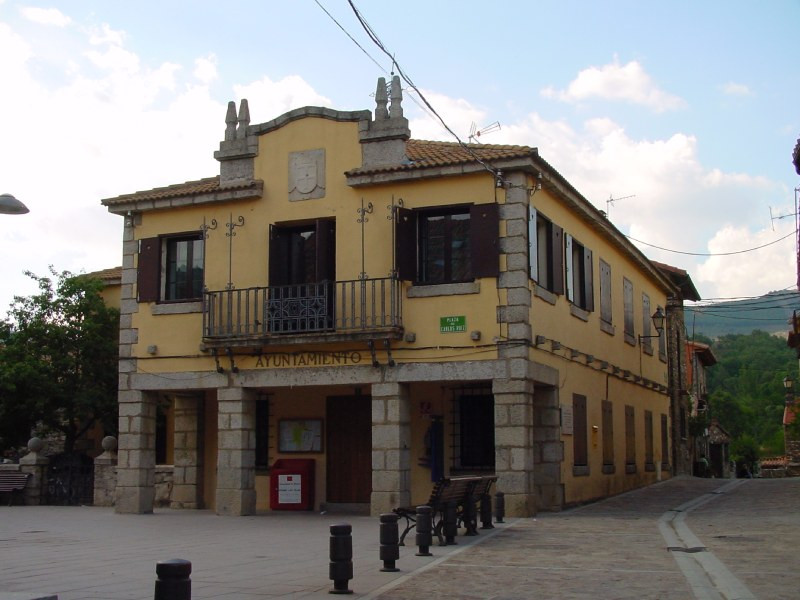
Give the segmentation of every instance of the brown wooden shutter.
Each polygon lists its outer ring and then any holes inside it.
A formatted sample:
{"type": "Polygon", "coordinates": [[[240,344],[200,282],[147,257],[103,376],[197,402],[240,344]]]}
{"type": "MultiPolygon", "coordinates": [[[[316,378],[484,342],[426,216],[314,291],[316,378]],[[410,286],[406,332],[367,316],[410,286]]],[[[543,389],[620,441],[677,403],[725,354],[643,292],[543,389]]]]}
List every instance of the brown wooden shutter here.
{"type": "Polygon", "coordinates": [[[611,266],[601,259],[600,262],[600,287],[601,319],[607,323],[612,323],[612,300],[611,277],[611,266]]]}
{"type": "Polygon", "coordinates": [[[499,232],[499,213],[497,204],[478,204],[470,207],[471,247],[472,273],[474,278],[489,277],[499,277],[499,250],[498,246],[499,232]]]}
{"type": "Polygon", "coordinates": [[[590,311],[594,311],[593,275],[593,254],[591,250],[584,247],[584,252],[583,256],[584,262],[584,274],[585,296],[585,310],[590,311]]]}
{"type": "Polygon", "coordinates": [[[574,461],[574,466],[584,466],[588,465],[587,419],[586,404],[586,396],[575,394],[573,396],[573,439],[574,461]]]}
{"type": "Polygon", "coordinates": [[[611,401],[607,400],[602,400],[602,424],[603,430],[602,434],[603,444],[603,465],[614,465],[614,447],[613,424],[613,406],[611,401]]]}
{"type": "Polygon", "coordinates": [[[335,269],[335,221],[328,219],[321,219],[316,222],[316,281],[319,282],[327,281],[332,282],[336,280],[335,269]]]}
{"type": "Polygon", "coordinates": [[[652,465],[654,462],[654,450],[653,427],[653,413],[649,410],[644,410],[645,442],[645,462],[652,465]]]}
{"type": "Polygon", "coordinates": [[[669,449],[668,426],[668,418],[666,414],[661,414],[661,451],[662,455],[661,458],[662,465],[669,465],[669,449]]]}
{"type": "Polygon", "coordinates": [[[159,300],[160,284],[159,276],[160,264],[160,242],[158,237],[139,239],[139,247],[137,281],[138,302],[155,302],[159,300]]]}
{"type": "Polygon", "coordinates": [[[633,294],[633,283],[624,277],[623,282],[624,319],[624,332],[632,336],[634,332],[633,294]]]}
{"type": "Polygon", "coordinates": [[[270,225],[269,242],[269,286],[287,285],[289,283],[288,268],[288,253],[289,236],[281,234],[280,228],[274,225],[270,225]]]}
{"type": "Polygon", "coordinates": [[[551,249],[552,257],[552,268],[553,288],[551,291],[556,294],[564,294],[564,254],[563,229],[552,223],[552,245],[551,249]]]}
{"type": "Polygon", "coordinates": [[[403,208],[396,208],[396,214],[395,227],[396,243],[395,252],[397,273],[400,280],[409,281],[416,281],[417,262],[416,219],[412,210],[403,208]]]}
{"type": "Polygon", "coordinates": [[[625,405],[625,430],[626,452],[626,465],[636,465],[636,459],[635,426],[634,407],[629,405],[625,405]]]}

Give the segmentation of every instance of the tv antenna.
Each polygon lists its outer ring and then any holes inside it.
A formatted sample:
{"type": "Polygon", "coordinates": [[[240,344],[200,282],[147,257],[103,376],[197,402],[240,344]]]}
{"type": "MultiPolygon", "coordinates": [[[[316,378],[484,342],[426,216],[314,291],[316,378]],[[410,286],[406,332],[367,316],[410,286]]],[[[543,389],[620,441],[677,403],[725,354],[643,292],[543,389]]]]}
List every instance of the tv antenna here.
{"type": "Polygon", "coordinates": [[[610,212],[610,208],[615,205],[613,204],[617,201],[623,200],[635,197],[635,194],[617,198],[615,198],[610,193],[609,198],[606,202],[607,207],[606,210],[606,217],[609,218],[610,212]]]}
{"type": "Polygon", "coordinates": [[[781,215],[773,215],[771,206],[769,207],[772,230],[775,231],[774,223],[776,220],[780,220],[786,218],[798,216],[798,212],[781,215]]]}
{"type": "Polygon", "coordinates": [[[475,122],[472,122],[470,128],[469,141],[473,143],[477,143],[479,137],[500,130],[501,128],[499,121],[495,121],[489,125],[479,130],[478,130],[475,122]]]}

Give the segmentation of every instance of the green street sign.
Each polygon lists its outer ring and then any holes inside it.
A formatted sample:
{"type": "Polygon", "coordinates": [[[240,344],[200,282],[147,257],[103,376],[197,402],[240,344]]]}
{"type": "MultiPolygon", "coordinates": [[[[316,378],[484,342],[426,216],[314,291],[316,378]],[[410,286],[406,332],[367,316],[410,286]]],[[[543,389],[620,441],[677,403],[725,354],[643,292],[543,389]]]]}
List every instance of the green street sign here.
{"type": "Polygon", "coordinates": [[[463,316],[452,316],[440,317],[440,333],[465,332],[466,330],[466,317],[462,315],[463,316]]]}

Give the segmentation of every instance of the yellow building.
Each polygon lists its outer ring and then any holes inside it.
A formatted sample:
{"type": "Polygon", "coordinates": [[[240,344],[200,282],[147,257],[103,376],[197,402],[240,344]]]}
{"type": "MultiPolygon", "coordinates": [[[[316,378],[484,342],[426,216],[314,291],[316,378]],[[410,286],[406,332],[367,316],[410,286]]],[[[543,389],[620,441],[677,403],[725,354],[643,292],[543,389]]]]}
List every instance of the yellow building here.
{"type": "Polygon", "coordinates": [[[447,143],[412,139],[402,109],[399,79],[378,82],[375,114],[306,106],[263,124],[250,125],[247,103],[229,104],[224,139],[215,155],[222,167],[217,177],[106,199],[103,204],[124,218],[120,363],[120,440],[116,507],[119,512],[149,512],[153,507],[158,407],[171,407],[167,454],[174,465],[171,506],[213,508],[220,514],[243,514],[312,502],[307,508],[360,507],[374,514],[426,501],[434,479],[462,473],[495,473],[508,515],[522,516],[587,501],[651,483],[670,474],[669,407],[665,338],[656,332],[650,315],[662,312],[674,286],[620,232],[531,147],[447,143]],[[300,458],[314,463],[287,463],[306,477],[302,494],[273,473],[284,473],[274,461],[300,458]]]}

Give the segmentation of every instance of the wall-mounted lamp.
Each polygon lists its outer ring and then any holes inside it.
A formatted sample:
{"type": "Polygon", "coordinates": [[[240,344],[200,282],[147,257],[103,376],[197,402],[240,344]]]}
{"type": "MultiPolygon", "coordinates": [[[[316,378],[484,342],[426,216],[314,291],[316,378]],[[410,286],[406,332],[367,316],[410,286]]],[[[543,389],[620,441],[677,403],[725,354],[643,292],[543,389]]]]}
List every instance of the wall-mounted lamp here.
{"type": "Polygon", "coordinates": [[[658,307],[655,313],[651,317],[654,327],[657,332],[657,335],[639,335],[638,338],[641,344],[641,339],[655,338],[659,338],[664,330],[666,317],[663,312],[661,307],[658,307]]]}
{"type": "Polygon", "coordinates": [[[19,215],[28,213],[29,209],[19,200],[12,195],[7,193],[0,194],[0,214],[19,215]]]}
{"type": "Polygon", "coordinates": [[[783,380],[783,385],[785,392],[785,401],[787,405],[794,404],[794,399],[793,390],[794,382],[791,376],[787,375],[783,380]]]}

